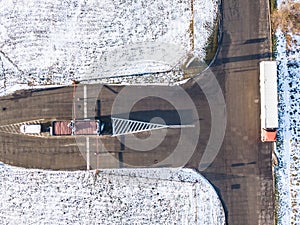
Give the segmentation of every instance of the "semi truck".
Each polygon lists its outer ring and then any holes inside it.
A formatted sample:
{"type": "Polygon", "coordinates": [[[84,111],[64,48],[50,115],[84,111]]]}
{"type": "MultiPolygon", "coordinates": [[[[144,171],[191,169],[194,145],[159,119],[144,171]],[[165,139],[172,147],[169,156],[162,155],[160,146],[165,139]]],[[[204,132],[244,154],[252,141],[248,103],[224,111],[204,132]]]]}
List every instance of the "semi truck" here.
{"type": "Polygon", "coordinates": [[[34,135],[67,136],[83,136],[96,135],[100,135],[104,129],[104,124],[102,121],[98,120],[55,120],[51,121],[45,122],[38,124],[22,124],[20,127],[20,132],[23,134],[34,135]]]}
{"type": "Polygon", "coordinates": [[[260,64],[260,79],[261,111],[261,142],[272,142],[276,141],[276,136],[278,125],[278,104],[277,81],[277,66],[276,61],[261,61],[260,64]]]}

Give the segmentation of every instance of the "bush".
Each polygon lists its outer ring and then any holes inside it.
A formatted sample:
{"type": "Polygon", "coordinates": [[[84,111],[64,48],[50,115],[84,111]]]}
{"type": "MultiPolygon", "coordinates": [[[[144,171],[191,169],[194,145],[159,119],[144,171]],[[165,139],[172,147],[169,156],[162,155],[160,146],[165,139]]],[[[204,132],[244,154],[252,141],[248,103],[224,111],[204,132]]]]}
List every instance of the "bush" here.
{"type": "Polygon", "coordinates": [[[300,34],[300,1],[286,0],[287,1],[283,1],[281,5],[276,9],[272,12],[272,22],[273,32],[274,32],[278,29],[279,29],[283,32],[286,37],[288,46],[291,46],[291,43],[294,41],[291,36],[293,34],[300,34]]]}

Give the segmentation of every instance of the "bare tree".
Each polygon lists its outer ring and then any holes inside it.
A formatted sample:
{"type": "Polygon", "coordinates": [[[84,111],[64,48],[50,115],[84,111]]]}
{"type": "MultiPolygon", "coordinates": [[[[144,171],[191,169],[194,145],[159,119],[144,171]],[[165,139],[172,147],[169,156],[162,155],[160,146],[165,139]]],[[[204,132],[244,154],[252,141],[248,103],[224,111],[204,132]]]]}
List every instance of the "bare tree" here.
{"type": "Polygon", "coordinates": [[[275,31],[279,28],[284,34],[285,35],[287,40],[288,46],[291,46],[291,42],[296,40],[292,40],[291,34],[300,34],[300,1],[290,0],[284,0],[277,10],[274,11],[272,15],[272,21],[273,31],[275,31]]]}

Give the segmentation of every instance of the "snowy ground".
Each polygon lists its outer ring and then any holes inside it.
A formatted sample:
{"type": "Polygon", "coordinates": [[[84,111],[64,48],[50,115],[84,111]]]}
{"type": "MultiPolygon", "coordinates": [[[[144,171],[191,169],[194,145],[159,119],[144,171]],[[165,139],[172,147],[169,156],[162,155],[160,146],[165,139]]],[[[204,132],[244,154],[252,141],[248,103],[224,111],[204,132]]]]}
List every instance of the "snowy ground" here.
{"type": "Polygon", "coordinates": [[[277,180],[277,187],[279,191],[279,201],[280,205],[278,213],[279,220],[278,225],[296,224],[300,224],[300,101],[299,103],[300,95],[300,36],[293,36],[299,42],[292,46],[291,50],[286,50],[286,41],[282,33],[277,32],[278,41],[278,45],[277,49],[278,53],[277,58],[278,66],[279,72],[278,70],[279,110],[279,126],[277,147],[276,151],[279,161],[279,165],[275,169],[275,173],[277,180]]]}
{"type": "Polygon", "coordinates": [[[10,166],[0,163],[0,218],[1,224],[129,224],[209,224],[214,225],[225,224],[223,208],[213,188],[202,176],[190,169],[157,169],[135,170],[109,170],[101,171],[96,177],[93,171],[64,172],[24,169],[10,166]]]}
{"type": "MultiPolygon", "coordinates": [[[[9,0],[0,2],[0,95],[5,95],[20,87],[14,85],[21,85],[70,84],[72,79],[83,80],[134,74],[155,73],[169,71],[178,71],[180,65],[187,58],[187,54],[192,54],[201,58],[205,56],[204,48],[213,27],[213,22],[216,17],[218,0],[143,0],[135,1],[113,0],[92,0],[88,1],[80,0],[36,0],[18,1],[9,0]],[[195,21],[191,27],[191,19],[195,21]]],[[[155,82],[165,82],[161,73],[159,77],[155,82]]]]}

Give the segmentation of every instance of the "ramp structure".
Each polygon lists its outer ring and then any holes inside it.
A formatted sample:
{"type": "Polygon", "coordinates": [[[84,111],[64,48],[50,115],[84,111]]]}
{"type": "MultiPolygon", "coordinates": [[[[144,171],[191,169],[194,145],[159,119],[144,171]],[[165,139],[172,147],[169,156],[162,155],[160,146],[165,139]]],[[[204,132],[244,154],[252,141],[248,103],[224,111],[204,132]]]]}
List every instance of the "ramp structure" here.
{"type": "Polygon", "coordinates": [[[167,128],[171,127],[167,125],[153,123],[138,121],[125,119],[119,118],[111,118],[112,126],[112,136],[117,136],[127,134],[137,133],[140,132],[154,130],[167,128]]]}

